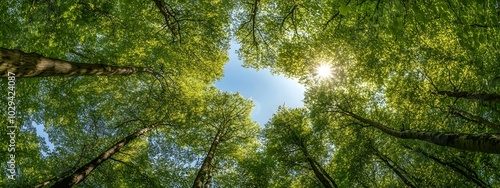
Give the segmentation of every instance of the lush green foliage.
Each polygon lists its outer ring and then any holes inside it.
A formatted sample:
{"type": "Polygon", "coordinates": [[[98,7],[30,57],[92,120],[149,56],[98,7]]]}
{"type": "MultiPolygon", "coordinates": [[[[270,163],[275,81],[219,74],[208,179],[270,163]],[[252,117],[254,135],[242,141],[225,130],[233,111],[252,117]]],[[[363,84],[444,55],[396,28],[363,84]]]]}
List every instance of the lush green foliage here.
{"type": "MultiPolygon", "coordinates": [[[[17,106],[16,164],[19,175],[14,182],[0,178],[0,186],[15,187],[29,187],[60,176],[64,176],[96,157],[119,140],[145,126],[160,121],[161,126],[130,143],[91,173],[78,187],[190,187],[217,131],[225,132],[213,160],[211,182],[214,187],[322,187],[318,172],[342,187],[500,187],[500,156],[436,145],[419,140],[397,138],[368,123],[356,119],[352,114],[384,125],[395,131],[415,131],[498,135],[500,128],[500,2],[496,0],[471,1],[461,0],[398,1],[332,0],[311,1],[263,0],[240,1],[220,0],[137,1],[123,0],[58,1],[52,0],[32,1],[20,0],[0,4],[0,47],[17,49],[75,62],[121,66],[150,67],[156,74],[143,73],[125,76],[48,77],[16,80],[17,106]],[[246,66],[257,69],[269,68],[274,72],[298,78],[307,86],[304,108],[292,109],[282,106],[265,126],[259,138],[259,127],[249,119],[252,103],[237,94],[226,94],[212,87],[213,82],[221,77],[231,36],[242,45],[239,54],[246,66]],[[43,125],[55,148],[49,149],[43,138],[36,136],[36,124],[43,125]],[[316,67],[326,64],[332,67],[332,76],[327,78],[316,77],[316,67]]],[[[8,161],[8,137],[0,136],[0,162],[8,161]]],[[[0,125],[8,125],[5,97],[0,105],[0,125]]],[[[0,126],[2,136],[10,130],[5,126],[0,126]]],[[[1,80],[0,89],[7,89],[7,81],[1,80]]],[[[1,173],[8,174],[4,166],[1,173]]]]}

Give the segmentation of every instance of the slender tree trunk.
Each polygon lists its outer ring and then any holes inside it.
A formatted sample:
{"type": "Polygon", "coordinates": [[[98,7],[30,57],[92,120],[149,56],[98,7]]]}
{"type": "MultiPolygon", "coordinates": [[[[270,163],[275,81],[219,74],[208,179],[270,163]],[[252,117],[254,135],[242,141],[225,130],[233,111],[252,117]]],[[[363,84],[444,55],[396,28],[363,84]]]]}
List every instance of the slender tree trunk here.
{"type": "Polygon", "coordinates": [[[405,145],[402,146],[417,153],[418,153],[434,161],[439,164],[447,167],[460,174],[467,179],[473,182],[480,187],[490,187],[490,186],[480,179],[472,176],[457,166],[452,163],[446,162],[420,149],[415,149],[409,146],[405,145]]]}
{"type": "Polygon", "coordinates": [[[213,159],[215,155],[216,149],[220,141],[220,139],[222,135],[222,131],[223,130],[219,129],[215,136],[207,155],[204,160],[202,165],[199,170],[194,182],[193,187],[196,188],[202,188],[205,177],[205,175],[207,175],[213,159]]]}
{"type": "Polygon", "coordinates": [[[454,114],[466,120],[478,123],[483,124],[491,128],[496,130],[500,130],[500,126],[492,122],[491,122],[487,119],[480,116],[478,116],[462,110],[454,108],[453,110],[452,108],[453,114],[454,114]]]}
{"type": "Polygon", "coordinates": [[[142,72],[148,72],[152,73],[153,71],[147,68],[137,67],[127,67],[111,66],[100,64],[91,64],[71,62],[63,60],[45,57],[39,54],[33,53],[26,53],[19,50],[6,49],[0,47],[0,77],[8,77],[10,72],[14,73],[15,77],[38,77],[61,76],[78,76],[89,75],[98,76],[121,75],[127,75],[142,72]]]}
{"type": "Polygon", "coordinates": [[[408,186],[414,188],[416,188],[416,186],[405,176],[404,175],[398,168],[390,163],[386,157],[387,156],[384,156],[378,151],[373,148],[372,149],[374,152],[375,156],[376,156],[384,162],[389,168],[395,172],[398,177],[408,186]]]}
{"type": "Polygon", "coordinates": [[[309,153],[305,144],[299,136],[292,132],[292,133],[295,139],[299,141],[298,145],[303,154],[311,167],[314,173],[317,178],[325,188],[332,188],[332,184],[336,188],[338,187],[331,177],[328,177],[332,180],[331,182],[324,176],[329,175],[321,167],[311,156],[309,153]]]}
{"type": "Polygon", "coordinates": [[[133,140],[147,132],[153,129],[156,126],[150,126],[152,127],[147,127],[140,130],[132,134],[121,140],[105,151],[88,163],[78,169],[72,174],[70,176],[66,177],[60,181],[56,182],[51,188],[64,188],[71,187],[79,183],[85,179],[91,172],[104,162],[110,158],[119,151],[126,145],[133,140]]]}
{"type": "Polygon", "coordinates": [[[87,147],[88,146],[84,145],[78,159],[71,169],[68,170],[59,174],[60,175],[55,176],[52,178],[36,185],[35,184],[34,188],[40,188],[50,184],[53,182],[56,182],[74,172],[78,167],[82,161],[84,156],[87,151],[87,147]]]}
{"type": "Polygon", "coordinates": [[[500,135],[496,134],[476,134],[454,133],[433,132],[419,131],[408,130],[400,131],[393,129],[373,120],[366,119],[351,112],[343,111],[348,115],[360,121],[378,129],[385,133],[398,138],[407,139],[414,139],[421,140],[432,143],[438,145],[450,147],[470,151],[489,153],[493,153],[500,154],[500,135]]]}
{"type": "Polygon", "coordinates": [[[449,91],[437,91],[436,93],[441,95],[445,95],[449,97],[459,98],[463,98],[471,100],[479,100],[496,102],[500,102],[500,96],[499,94],[481,93],[471,93],[467,92],[449,91]]]}
{"type": "Polygon", "coordinates": [[[331,183],[335,188],[338,188],[338,186],[334,180],[319,163],[315,160],[313,160],[314,162],[320,170],[326,177],[331,183]]]}
{"type": "Polygon", "coordinates": [[[308,162],[312,168],[315,175],[318,179],[323,185],[326,188],[332,188],[332,185],[330,185],[329,181],[326,179],[320,171],[315,164],[314,160],[312,159],[310,159],[312,158],[308,156],[306,157],[308,162]]]}

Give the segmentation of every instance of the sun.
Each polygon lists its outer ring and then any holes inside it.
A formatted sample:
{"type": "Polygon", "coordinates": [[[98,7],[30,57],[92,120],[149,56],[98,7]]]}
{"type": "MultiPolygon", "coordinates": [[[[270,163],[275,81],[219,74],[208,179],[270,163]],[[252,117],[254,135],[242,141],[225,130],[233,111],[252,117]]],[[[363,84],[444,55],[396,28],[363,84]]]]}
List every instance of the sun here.
{"type": "Polygon", "coordinates": [[[316,68],[316,72],[318,77],[322,78],[326,78],[330,77],[332,73],[331,72],[331,66],[324,64],[316,68]]]}

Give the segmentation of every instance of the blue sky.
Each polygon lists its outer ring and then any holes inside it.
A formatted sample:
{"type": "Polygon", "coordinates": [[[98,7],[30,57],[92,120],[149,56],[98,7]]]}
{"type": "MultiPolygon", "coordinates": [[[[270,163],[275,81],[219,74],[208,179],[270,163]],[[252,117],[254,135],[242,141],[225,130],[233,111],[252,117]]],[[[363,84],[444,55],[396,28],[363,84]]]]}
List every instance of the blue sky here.
{"type": "Polygon", "coordinates": [[[302,107],[303,105],[302,99],[305,89],[303,85],[299,84],[297,80],[291,79],[281,75],[272,75],[268,69],[262,69],[258,71],[254,69],[244,68],[242,66],[243,62],[239,60],[235,51],[239,48],[239,44],[231,41],[231,48],[229,52],[229,61],[225,66],[224,71],[225,75],[223,79],[216,83],[216,87],[224,91],[236,93],[237,91],[246,98],[249,98],[253,100],[255,106],[252,112],[252,119],[259,123],[262,126],[269,120],[280,105],[284,104],[288,107],[302,107]]]}

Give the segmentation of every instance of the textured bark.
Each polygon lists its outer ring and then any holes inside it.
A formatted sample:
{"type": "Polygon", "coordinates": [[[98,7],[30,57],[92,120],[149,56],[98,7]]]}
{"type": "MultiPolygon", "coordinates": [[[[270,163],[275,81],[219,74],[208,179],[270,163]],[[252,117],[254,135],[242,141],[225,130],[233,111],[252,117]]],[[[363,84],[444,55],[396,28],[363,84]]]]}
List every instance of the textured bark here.
{"type": "Polygon", "coordinates": [[[26,53],[19,50],[6,49],[0,47],[0,77],[9,77],[8,71],[14,73],[16,77],[22,78],[23,77],[38,77],[61,76],[78,76],[89,75],[98,76],[121,75],[128,75],[140,72],[145,72],[154,73],[150,69],[139,67],[127,67],[111,66],[100,64],[91,64],[71,62],[63,60],[45,57],[39,54],[33,53],[26,53]]]}
{"type": "Polygon", "coordinates": [[[332,186],[329,182],[320,171],[315,164],[314,160],[309,157],[307,157],[307,160],[310,165],[312,168],[315,175],[318,179],[323,185],[326,188],[332,188],[332,186]]]}
{"type": "Polygon", "coordinates": [[[417,149],[404,145],[402,146],[404,147],[420,154],[434,161],[439,164],[447,167],[460,174],[464,177],[470,181],[471,181],[480,187],[491,187],[485,183],[485,182],[478,178],[474,177],[463,170],[457,166],[452,163],[448,162],[446,162],[422,150],[417,148],[417,149]]]}
{"type": "Polygon", "coordinates": [[[70,176],[66,177],[60,181],[56,182],[51,188],[64,188],[71,187],[79,183],[85,179],[88,175],[100,165],[104,162],[110,158],[119,151],[126,145],[133,140],[154,128],[154,126],[150,127],[146,127],[132,134],[121,140],[105,151],[88,163],[78,169],[72,174],[70,176]]]}
{"type": "Polygon", "coordinates": [[[207,181],[205,182],[204,187],[205,188],[210,188],[211,183],[212,179],[212,174],[211,169],[208,173],[207,181]]]}
{"type": "Polygon", "coordinates": [[[378,122],[368,119],[366,119],[351,112],[344,112],[353,118],[378,129],[385,133],[390,135],[396,137],[404,139],[414,139],[421,140],[432,143],[438,145],[456,148],[469,151],[500,154],[500,135],[496,134],[477,134],[455,133],[432,132],[420,131],[415,131],[411,130],[399,131],[386,126],[378,122]]]}
{"type": "Polygon", "coordinates": [[[449,97],[459,98],[463,98],[471,100],[479,100],[496,102],[500,102],[500,96],[499,94],[481,93],[460,92],[454,91],[437,91],[436,93],[441,95],[445,95],[449,97]]]}
{"type": "Polygon", "coordinates": [[[201,188],[203,187],[203,183],[205,179],[205,175],[207,175],[209,171],[211,164],[215,155],[216,149],[220,141],[222,135],[222,131],[223,130],[219,129],[215,136],[210,148],[203,162],[203,163],[198,172],[193,185],[194,188],[201,188]]]}

